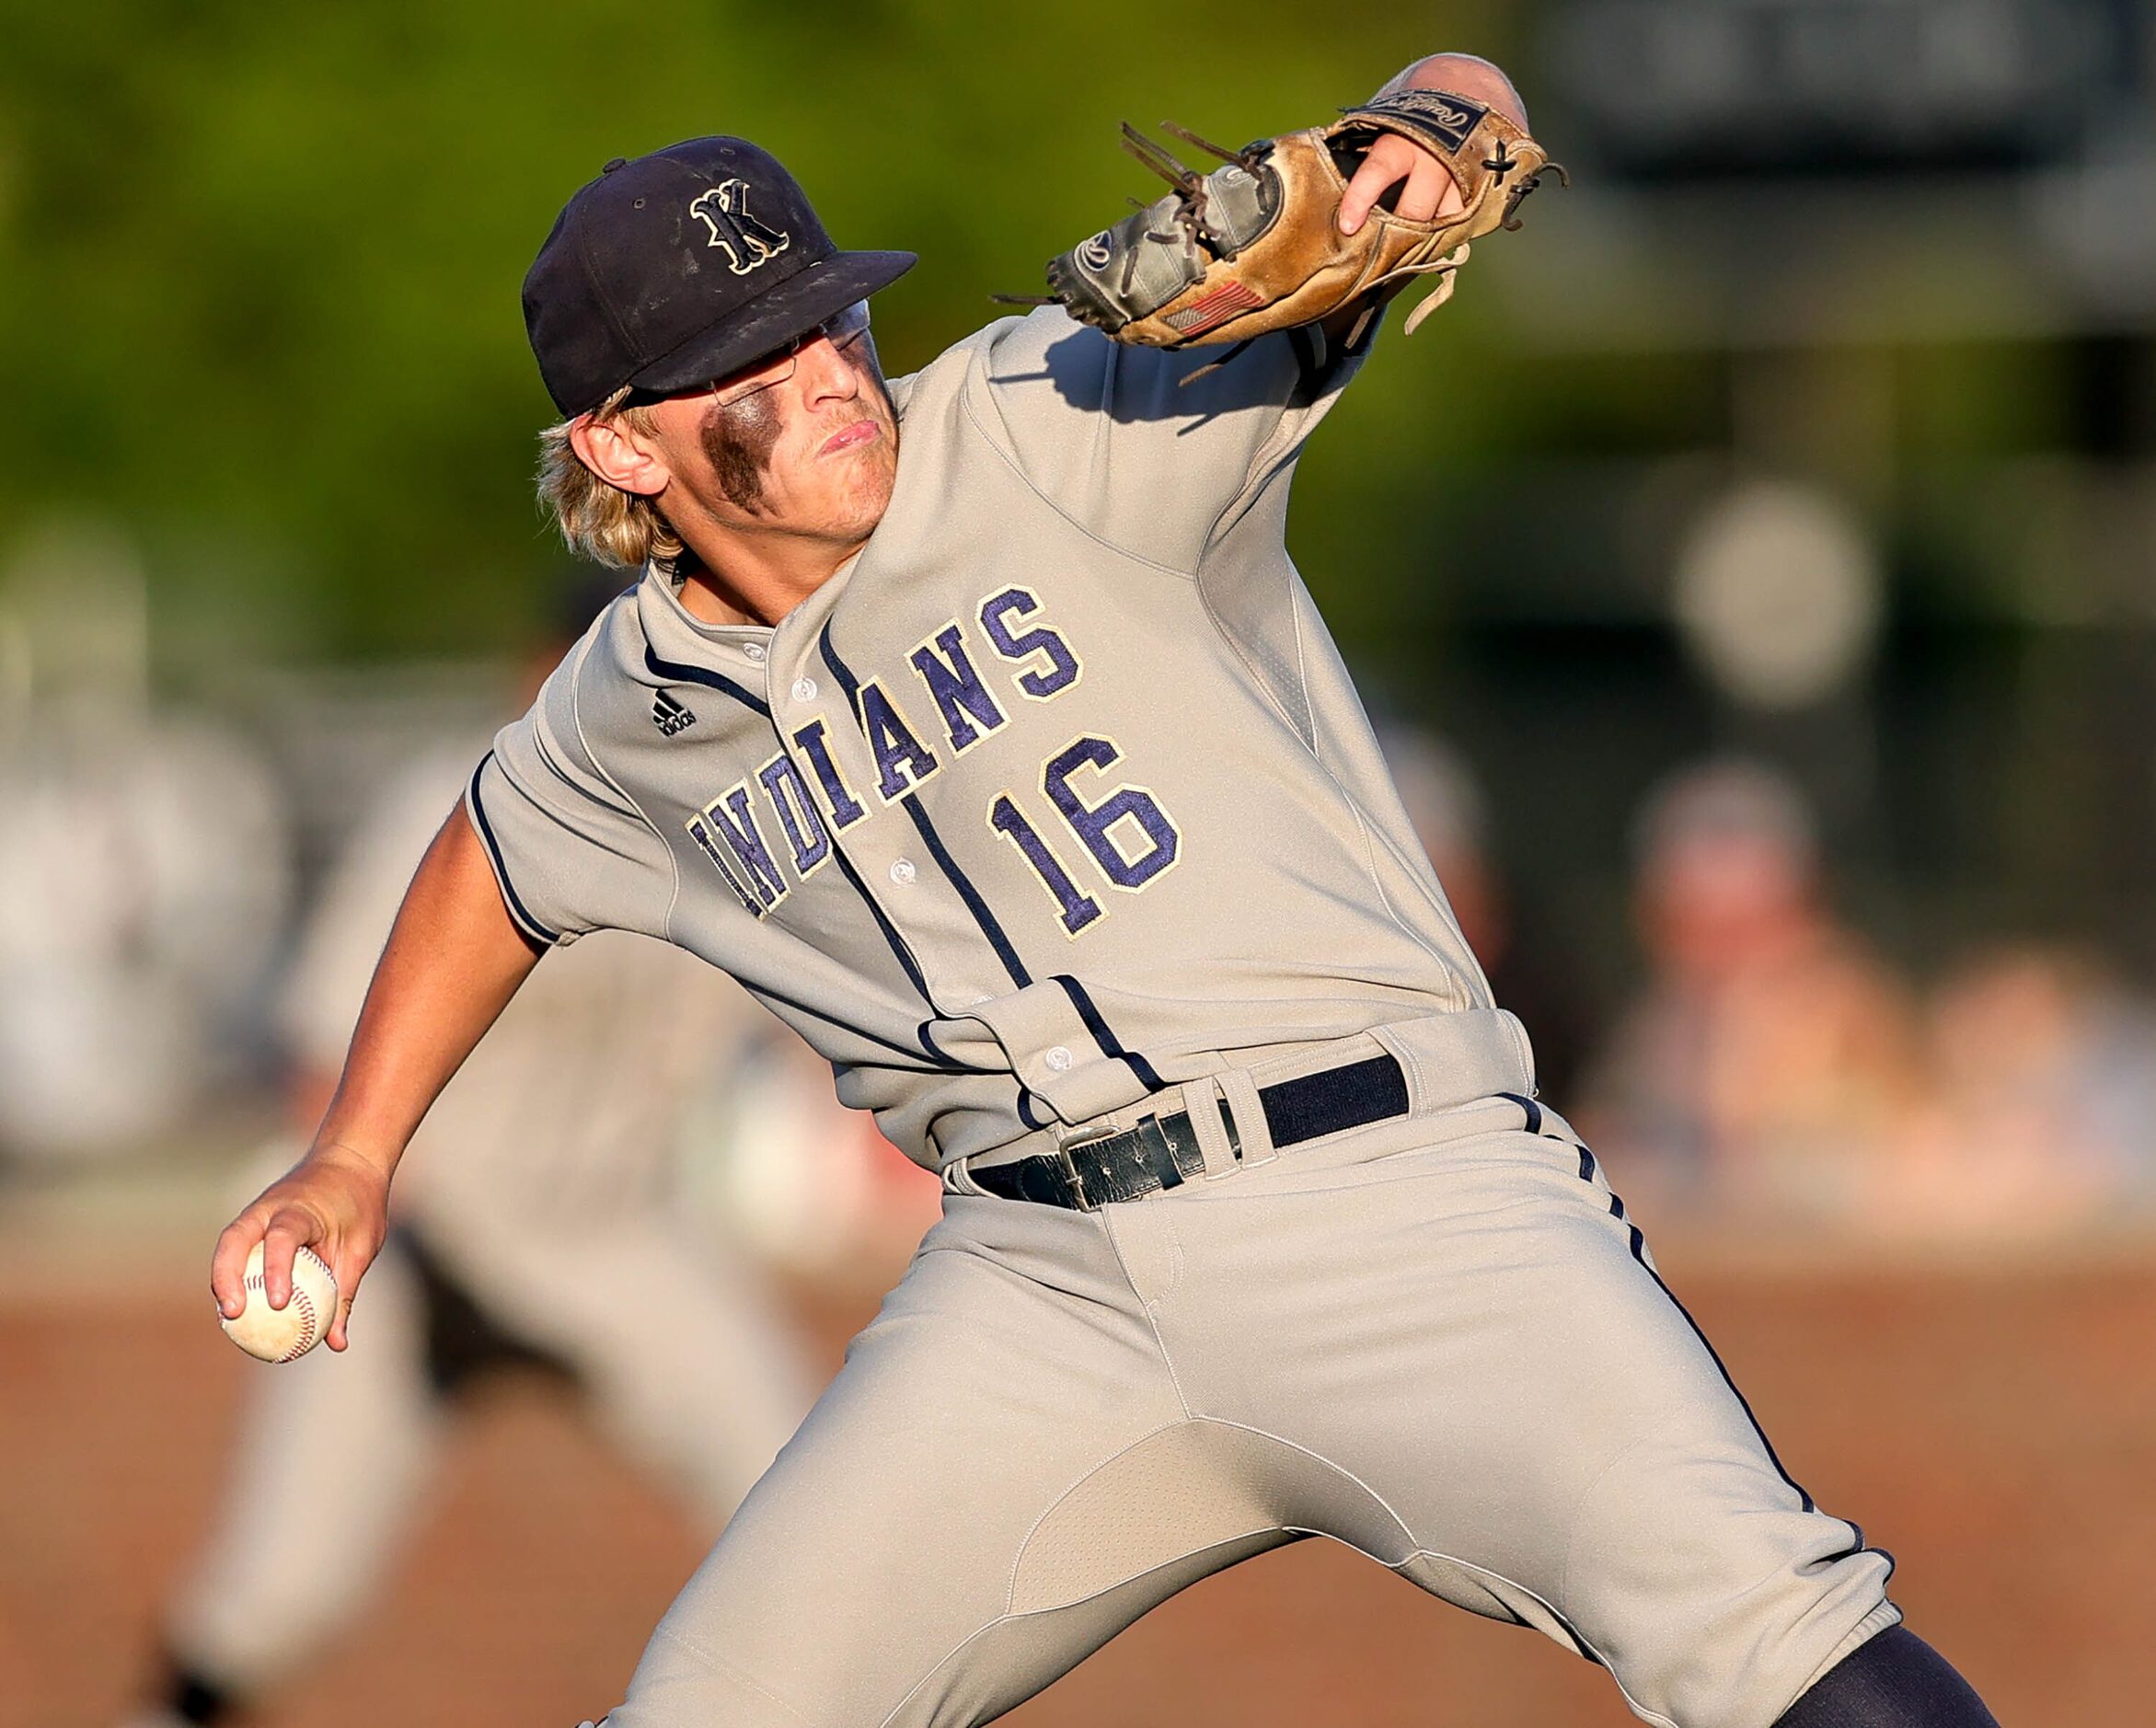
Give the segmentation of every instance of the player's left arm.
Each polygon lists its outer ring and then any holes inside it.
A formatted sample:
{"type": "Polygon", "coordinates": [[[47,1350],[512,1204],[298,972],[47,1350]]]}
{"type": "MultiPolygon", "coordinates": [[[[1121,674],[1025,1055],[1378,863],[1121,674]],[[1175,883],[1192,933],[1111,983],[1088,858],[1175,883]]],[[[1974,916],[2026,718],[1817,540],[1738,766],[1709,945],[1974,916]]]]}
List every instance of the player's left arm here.
{"type": "MultiPolygon", "coordinates": [[[[1083,268],[1113,285],[1120,272],[1092,254],[1155,245],[1160,238],[1160,206],[1126,219],[1049,264],[1052,304],[1031,317],[998,323],[982,346],[978,425],[1035,489],[1099,540],[1147,561],[1188,572],[1239,508],[1294,461],[1299,447],[1355,374],[1376,323],[1372,309],[1434,265],[1422,260],[1392,282],[1341,302],[1355,282],[1370,280],[1357,246],[1330,229],[1343,213],[1361,230],[1379,200],[1399,188],[1399,213],[1420,229],[1444,207],[1465,208],[1462,193],[1444,160],[1414,139],[1376,127],[1344,188],[1334,171],[1301,172],[1292,219],[1308,228],[1276,231],[1274,289],[1313,255],[1323,260],[1334,293],[1313,297],[1332,309],[1290,328],[1277,322],[1252,340],[1217,331],[1201,342],[1130,334],[1070,272],[1083,268]]],[[[1412,63],[1378,94],[1432,88],[1467,98],[1516,125],[1525,119],[1516,93],[1500,70],[1473,55],[1443,53],[1412,63]]],[[[1157,309],[1173,296],[1155,280],[1135,297],[1157,309]]],[[[1417,242],[1434,250],[1446,231],[1438,227],[1417,242]]],[[[1320,144],[1292,133],[1302,158],[1320,144]]],[[[1205,293],[1202,282],[1173,293],[1205,293]]]]}
{"type": "MultiPolygon", "coordinates": [[[[1395,208],[1399,215],[1415,222],[1451,216],[1464,208],[1463,193],[1442,156],[1399,133],[1384,132],[1376,139],[1343,194],[1336,220],[1342,234],[1357,233],[1371,210],[1395,188],[1400,188],[1395,208]]],[[[1525,132],[1528,130],[1525,106],[1508,77],[1493,63],[1466,52],[1443,52],[1425,57],[1406,67],[1376,93],[1373,100],[1411,89],[1440,90],[1466,96],[1491,106],[1525,132]]],[[[1344,340],[1366,308],[1359,303],[1337,310],[1320,323],[1330,340],[1344,340]]],[[[1377,293],[1385,301],[1409,285],[1404,280],[1377,293]]]]}

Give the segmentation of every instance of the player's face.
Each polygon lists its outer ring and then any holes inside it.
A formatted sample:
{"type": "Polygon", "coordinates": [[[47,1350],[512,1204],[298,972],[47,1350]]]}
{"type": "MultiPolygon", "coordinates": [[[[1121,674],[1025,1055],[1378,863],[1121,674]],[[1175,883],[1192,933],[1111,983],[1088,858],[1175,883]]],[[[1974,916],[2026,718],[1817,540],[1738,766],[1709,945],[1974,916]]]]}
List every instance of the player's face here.
{"type": "Polygon", "coordinates": [[[791,351],[692,393],[658,403],[652,411],[672,483],[682,487],[700,511],[721,524],[843,542],[863,540],[879,521],[890,498],[896,465],[897,421],[879,368],[863,304],[826,323],[791,351]]]}

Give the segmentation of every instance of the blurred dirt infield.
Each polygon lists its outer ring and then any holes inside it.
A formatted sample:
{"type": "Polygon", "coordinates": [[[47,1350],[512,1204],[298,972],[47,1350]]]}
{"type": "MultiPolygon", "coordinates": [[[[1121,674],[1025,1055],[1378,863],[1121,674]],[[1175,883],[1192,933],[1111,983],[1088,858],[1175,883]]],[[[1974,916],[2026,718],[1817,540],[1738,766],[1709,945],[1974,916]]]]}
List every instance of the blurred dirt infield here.
{"type": "MultiPolygon", "coordinates": [[[[1954,1654],[2006,1722],[2143,1723],[2156,1685],[2156,1255],[2108,1254],[2104,1263],[1883,1270],[1714,1269],[1665,1250],[1665,1268],[1734,1371],[1794,1475],[1901,1560],[1896,1592],[1915,1627],[1954,1654]]],[[[0,1728],[110,1728],[140,1686],[158,1596],[208,1516],[240,1377],[254,1371],[215,1331],[204,1296],[159,1275],[136,1293],[97,1298],[68,1286],[44,1295],[11,1279],[0,1299],[0,1728]]],[[[433,1518],[363,1626],[263,1714],[265,1728],[377,1728],[388,1724],[567,1728],[615,1700],[649,1628],[698,1554],[668,1507],[610,1460],[540,1390],[512,1388],[490,1400],[453,1456],[433,1518]]],[[[1528,1633],[1471,1619],[1328,1542],[1312,1541],[1264,1558],[1185,1594],[1009,1721],[1038,1728],[1113,1722],[1138,1728],[1326,1723],[1555,1728],[1630,1722],[1605,1675],[1528,1633]]],[[[832,1354],[866,1308],[813,1316],[832,1354]]],[[[294,1567],[338,1563],[334,1555],[293,1555],[294,1567]]]]}

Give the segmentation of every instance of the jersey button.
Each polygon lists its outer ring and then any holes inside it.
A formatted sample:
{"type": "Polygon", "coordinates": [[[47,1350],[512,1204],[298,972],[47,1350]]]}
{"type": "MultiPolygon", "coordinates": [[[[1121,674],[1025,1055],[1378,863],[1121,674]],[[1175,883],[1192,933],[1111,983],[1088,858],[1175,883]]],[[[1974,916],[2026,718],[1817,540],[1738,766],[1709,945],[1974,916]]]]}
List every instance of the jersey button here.
{"type": "Polygon", "coordinates": [[[819,687],[813,679],[804,676],[795,681],[791,687],[791,694],[796,702],[806,703],[815,700],[819,687]]]}
{"type": "Polygon", "coordinates": [[[1044,1052],[1044,1061],[1050,1069],[1059,1072],[1066,1071],[1072,1066],[1073,1059],[1070,1050],[1062,1046],[1055,1046],[1044,1052]]]}
{"type": "Polygon", "coordinates": [[[912,860],[902,858],[894,861],[889,868],[889,875],[892,881],[900,885],[908,885],[915,881],[917,871],[912,860]]]}
{"type": "Polygon", "coordinates": [[[752,642],[745,645],[744,651],[747,659],[754,662],[763,662],[767,656],[767,649],[763,644],[752,642]]]}

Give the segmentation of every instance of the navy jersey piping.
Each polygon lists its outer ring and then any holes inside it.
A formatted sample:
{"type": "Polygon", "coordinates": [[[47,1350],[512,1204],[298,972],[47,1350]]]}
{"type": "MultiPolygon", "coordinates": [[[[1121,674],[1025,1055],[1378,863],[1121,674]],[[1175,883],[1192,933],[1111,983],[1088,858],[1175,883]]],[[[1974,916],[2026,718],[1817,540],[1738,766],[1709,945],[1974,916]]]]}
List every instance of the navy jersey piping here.
{"type": "Polygon", "coordinates": [[[832,855],[845,878],[861,898],[908,979],[928,1006],[933,1010],[934,1005],[928,994],[924,975],[908,947],[869,891],[852,863],[834,838],[832,855]]]}
{"type": "Polygon", "coordinates": [[[495,760],[496,753],[490,748],[475,770],[469,784],[469,802],[479,835],[489,854],[505,904],[525,936],[551,947],[559,945],[562,938],[533,916],[517,893],[483,806],[478,785],[488,762],[495,760]]]}
{"type": "Polygon", "coordinates": [[[653,675],[671,682],[689,683],[718,690],[732,697],[767,720],[771,718],[771,710],[767,701],[741,684],[716,672],[686,663],[662,660],[647,641],[644,656],[647,668],[653,675]]]}
{"type": "Polygon", "coordinates": [[[1144,1055],[1125,1049],[1082,985],[1069,974],[1055,974],[1051,980],[1062,987],[1102,1054],[1123,1062],[1148,1091],[1161,1090],[1167,1083],[1144,1055]]]}
{"type": "MultiPolygon", "coordinates": [[[[1014,985],[1021,989],[1032,982],[1010,941],[984,898],[957,864],[918,803],[917,798],[908,795],[902,804],[935,862],[959,895],[1014,985]]],[[[828,620],[819,637],[819,653],[842,687],[858,727],[866,728],[859,699],[859,683],[838,656],[832,643],[828,620]]]]}

